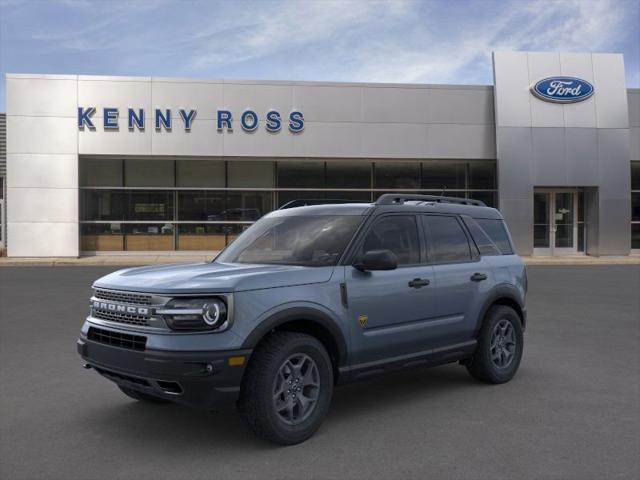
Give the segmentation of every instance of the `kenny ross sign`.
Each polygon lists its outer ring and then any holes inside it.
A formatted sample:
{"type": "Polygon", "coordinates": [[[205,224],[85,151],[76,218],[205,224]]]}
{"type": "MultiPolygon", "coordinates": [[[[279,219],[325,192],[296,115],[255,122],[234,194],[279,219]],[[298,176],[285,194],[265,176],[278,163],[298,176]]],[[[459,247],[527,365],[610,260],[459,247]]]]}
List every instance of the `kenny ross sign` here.
{"type": "MultiPolygon", "coordinates": [[[[102,125],[105,130],[118,130],[120,115],[126,115],[128,129],[132,131],[137,129],[141,131],[145,130],[145,111],[141,108],[127,108],[126,112],[122,112],[117,108],[103,108],[101,114],[102,125]]],[[[258,114],[252,110],[245,110],[237,119],[229,110],[217,110],[216,120],[218,132],[233,131],[234,123],[239,123],[242,129],[247,132],[252,132],[258,129],[261,123],[258,114]]],[[[187,110],[179,109],[179,119],[172,118],[172,110],[155,108],[153,118],[155,130],[171,132],[176,121],[186,131],[190,131],[197,114],[195,109],[187,110]]],[[[304,118],[302,113],[294,110],[289,113],[288,118],[284,119],[278,111],[271,110],[265,115],[264,127],[268,132],[277,133],[282,129],[283,123],[287,122],[288,130],[293,133],[300,133],[304,128],[304,118]]],[[[77,125],[80,130],[88,129],[95,130],[96,107],[78,107],[77,125]]]]}

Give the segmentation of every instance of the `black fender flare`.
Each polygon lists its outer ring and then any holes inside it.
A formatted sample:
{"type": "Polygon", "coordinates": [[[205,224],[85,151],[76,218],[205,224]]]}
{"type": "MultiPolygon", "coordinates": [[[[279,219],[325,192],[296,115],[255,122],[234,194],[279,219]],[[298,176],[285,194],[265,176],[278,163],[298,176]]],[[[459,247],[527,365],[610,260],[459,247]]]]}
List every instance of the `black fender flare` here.
{"type": "Polygon", "coordinates": [[[521,298],[521,294],[515,286],[507,284],[502,284],[495,287],[490,291],[481,308],[478,317],[475,332],[474,331],[476,337],[479,332],[486,314],[493,304],[504,299],[508,300],[518,305],[520,312],[517,312],[521,318],[523,330],[526,325],[526,317],[525,313],[526,309],[524,303],[521,298]]]}
{"type": "Polygon", "coordinates": [[[312,322],[323,328],[329,332],[333,339],[337,348],[340,366],[346,363],[348,353],[346,340],[343,332],[335,320],[326,313],[316,308],[295,306],[279,311],[264,319],[260,323],[246,338],[241,347],[243,349],[253,349],[270,331],[275,329],[279,326],[291,321],[302,320],[312,322]]]}

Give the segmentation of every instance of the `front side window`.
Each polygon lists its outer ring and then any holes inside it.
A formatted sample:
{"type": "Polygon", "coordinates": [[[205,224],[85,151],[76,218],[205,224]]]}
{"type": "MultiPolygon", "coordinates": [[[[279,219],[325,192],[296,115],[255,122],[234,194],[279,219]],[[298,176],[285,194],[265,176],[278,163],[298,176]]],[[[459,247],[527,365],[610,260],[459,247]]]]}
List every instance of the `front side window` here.
{"type": "Polygon", "coordinates": [[[420,263],[420,247],[418,233],[415,218],[414,216],[394,216],[384,217],[376,222],[367,234],[364,240],[361,253],[366,253],[367,251],[384,249],[392,251],[397,257],[398,261],[398,265],[408,265],[420,263]]]}
{"type": "Polygon", "coordinates": [[[298,216],[266,217],[255,223],[240,236],[217,258],[215,262],[226,263],[276,264],[308,266],[331,266],[336,265],[348,243],[362,220],[362,216],[351,216],[320,215],[316,216],[298,216]]]}
{"type": "Polygon", "coordinates": [[[430,258],[431,262],[436,263],[467,262],[471,261],[471,255],[469,243],[466,235],[457,219],[452,216],[431,216],[423,215],[422,219],[429,234],[430,258]]]}

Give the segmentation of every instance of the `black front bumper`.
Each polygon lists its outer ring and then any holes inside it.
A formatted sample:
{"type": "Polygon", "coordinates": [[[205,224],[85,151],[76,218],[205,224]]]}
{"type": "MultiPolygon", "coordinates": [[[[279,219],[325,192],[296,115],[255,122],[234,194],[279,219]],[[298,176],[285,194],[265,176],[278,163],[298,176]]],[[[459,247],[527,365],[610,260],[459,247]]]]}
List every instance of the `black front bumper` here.
{"type": "Polygon", "coordinates": [[[176,352],[153,350],[138,351],[99,343],[82,336],[77,340],[77,349],[86,366],[92,368],[105,377],[120,385],[188,406],[209,410],[219,409],[233,406],[239,395],[241,380],[252,350],[215,351],[207,352],[176,352]],[[244,364],[231,366],[229,361],[230,357],[244,357],[244,364]]]}

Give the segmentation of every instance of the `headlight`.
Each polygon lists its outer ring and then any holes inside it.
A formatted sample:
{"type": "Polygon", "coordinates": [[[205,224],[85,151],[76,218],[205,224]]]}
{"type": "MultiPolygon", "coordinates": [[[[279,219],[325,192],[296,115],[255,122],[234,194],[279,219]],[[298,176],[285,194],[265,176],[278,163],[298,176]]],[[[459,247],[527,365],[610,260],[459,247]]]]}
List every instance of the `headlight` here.
{"type": "Polygon", "coordinates": [[[156,313],[162,315],[170,328],[176,330],[216,330],[224,328],[227,324],[227,308],[225,302],[219,298],[215,298],[183,299],[177,298],[171,300],[162,308],[157,310],[156,313]]]}

